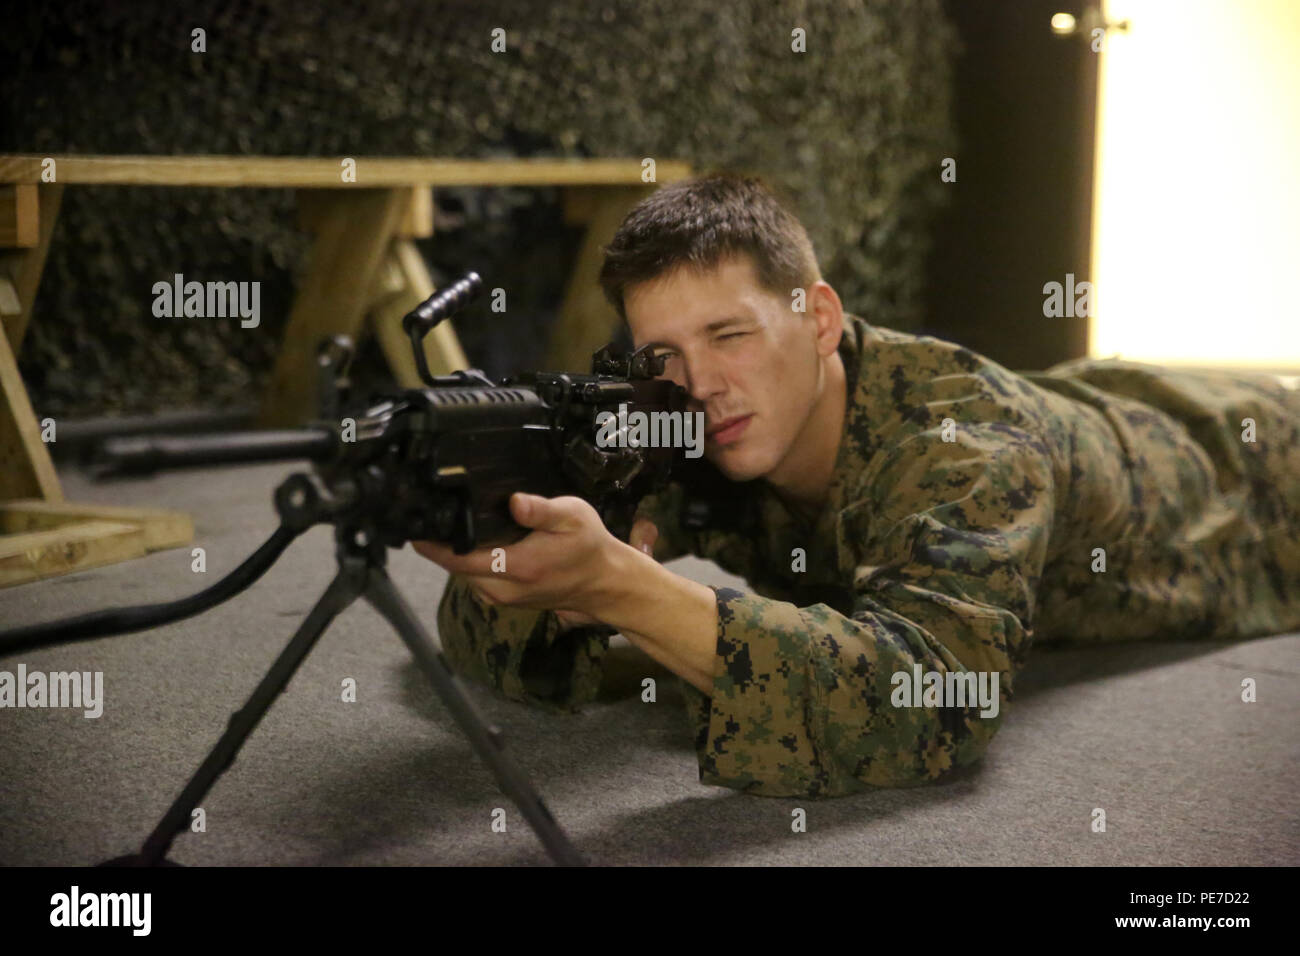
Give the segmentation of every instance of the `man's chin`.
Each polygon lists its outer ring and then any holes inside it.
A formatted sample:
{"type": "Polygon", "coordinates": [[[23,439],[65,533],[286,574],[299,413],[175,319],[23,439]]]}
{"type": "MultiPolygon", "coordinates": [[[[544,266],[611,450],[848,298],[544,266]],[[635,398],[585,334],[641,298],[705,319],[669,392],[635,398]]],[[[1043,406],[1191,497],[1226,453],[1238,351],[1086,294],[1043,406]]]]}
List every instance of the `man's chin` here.
{"type": "Polygon", "coordinates": [[[733,482],[743,482],[761,478],[767,471],[745,455],[740,454],[733,448],[706,450],[705,458],[714,465],[723,476],[733,482]]]}

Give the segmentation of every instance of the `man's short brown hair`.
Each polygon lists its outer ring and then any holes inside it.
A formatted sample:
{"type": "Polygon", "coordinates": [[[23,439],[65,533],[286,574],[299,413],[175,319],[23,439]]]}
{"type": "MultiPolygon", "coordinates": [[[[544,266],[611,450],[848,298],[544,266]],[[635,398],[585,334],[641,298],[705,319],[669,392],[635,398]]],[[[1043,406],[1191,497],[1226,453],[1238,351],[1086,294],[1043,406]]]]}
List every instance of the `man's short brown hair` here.
{"type": "Polygon", "coordinates": [[[599,280],[604,294],[626,322],[624,295],[630,286],[657,278],[683,266],[701,272],[716,268],[723,259],[737,254],[749,255],[761,286],[778,295],[789,295],[794,288],[806,288],[820,279],[820,272],[807,231],[790,210],[760,178],[723,173],[687,180],[664,186],[636,205],[626,218],[607,247],[599,280]]]}

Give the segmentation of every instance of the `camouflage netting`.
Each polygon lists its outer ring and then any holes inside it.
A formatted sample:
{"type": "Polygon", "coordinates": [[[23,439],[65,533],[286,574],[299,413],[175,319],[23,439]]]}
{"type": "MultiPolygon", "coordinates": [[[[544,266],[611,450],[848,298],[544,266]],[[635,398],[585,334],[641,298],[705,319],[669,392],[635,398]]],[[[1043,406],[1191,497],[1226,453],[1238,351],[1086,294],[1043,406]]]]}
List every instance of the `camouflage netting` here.
{"type": "MultiPolygon", "coordinates": [[[[701,167],[757,170],[797,198],[825,269],[849,308],[900,328],[918,322],[930,222],[942,198],[939,158],[950,153],[949,81],[954,39],[938,0],[819,0],[720,4],[635,0],[561,4],[388,0],[352,5],[236,0],[211,3],[94,2],[25,5],[8,10],[0,150],[32,153],[509,156],[620,156],[686,159],[701,167]],[[494,27],[507,30],[507,53],[489,49],[494,27]],[[191,29],[205,29],[207,52],[191,53],[191,29]],[[806,29],[807,53],[791,52],[793,28],[806,29]]],[[[307,246],[290,191],[77,186],[69,189],[20,365],[41,413],[76,415],[246,403],[265,383],[307,246]],[[248,331],[231,319],[154,319],[151,285],[178,272],[193,280],[261,281],[262,326],[248,331]]],[[[510,314],[460,323],[457,328],[472,362],[498,374],[538,362],[580,235],[563,224],[556,190],[497,189],[440,192],[438,237],[421,245],[439,280],[473,267],[509,291],[510,314]]],[[[363,370],[379,368],[373,344],[363,355],[363,370]]]]}

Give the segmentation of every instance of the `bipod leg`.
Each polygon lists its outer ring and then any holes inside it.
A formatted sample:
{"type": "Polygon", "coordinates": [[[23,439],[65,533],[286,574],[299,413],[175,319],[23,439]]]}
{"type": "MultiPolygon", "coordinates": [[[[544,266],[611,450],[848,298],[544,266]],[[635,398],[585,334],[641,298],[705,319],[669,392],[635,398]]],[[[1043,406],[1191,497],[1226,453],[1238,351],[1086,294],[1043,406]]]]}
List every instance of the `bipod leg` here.
{"type": "Polygon", "coordinates": [[[190,825],[192,812],[232,762],[242,746],[334,618],[356,600],[366,583],[366,563],[364,558],[340,555],[340,570],[241,709],[230,717],[227,729],[146,841],[139,854],[115,859],[104,865],[119,866],[152,866],[169,864],[165,857],[175,837],[190,825]]]}
{"type": "Polygon", "coordinates": [[[570,842],[522,771],[505,753],[502,734],[499,729],[488,724],[478,712],[445,661],[443,655],[394,586],[381,564],[371,564],[363,595],[390,623],[405,643],[479,756],[493,773],[502,791],[516,804],[555,862],[561,865],[580,866],[586,862],[570,842]]]}

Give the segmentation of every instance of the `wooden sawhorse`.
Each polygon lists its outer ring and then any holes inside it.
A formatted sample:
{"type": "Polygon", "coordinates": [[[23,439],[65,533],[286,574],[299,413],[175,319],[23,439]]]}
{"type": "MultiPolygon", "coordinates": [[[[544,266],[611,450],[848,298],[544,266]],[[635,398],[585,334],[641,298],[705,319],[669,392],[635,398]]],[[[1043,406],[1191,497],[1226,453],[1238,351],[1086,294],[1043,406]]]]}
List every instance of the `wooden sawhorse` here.
{"type": "MultiPolygon", "coordinates": [[[[192,541],[192,523],[176,512],[66,504],[16,364],[64,189],[77,184],[298,189],[300,223],[314,234],[306,274],[301,278],[258,421],[266,427],[296,427],[315,412],[317,383],[316,348],[323,338],[342,334],[357,340],[368,323],[376,334],[398,385],[415,388],[420,382],[400,318],[435,290],[414,240],[433,236],[433,189],[457,186],[526,186],[563,188],[566,221],[588,225],[575,267],[568,280],[548,356],[549,368],[585,371],[592,352],[608,341],[616,319],[596,284],[602,248],[632,205],[656,186],[642,181],[642,161],[634,159],[449,160],[414,158],[318,158],[211,156],[17,156],[0,156],[0,312],[4,333],[0,356],[0,587],[118,560],[192,541]]],[[[468,366],[451,323],[443,323],[425,339],[426,357],[434,375],[468,366]]],[[[656,163],[657,184],[690,176],[687,164],[665,160],[656,163]]]]}

